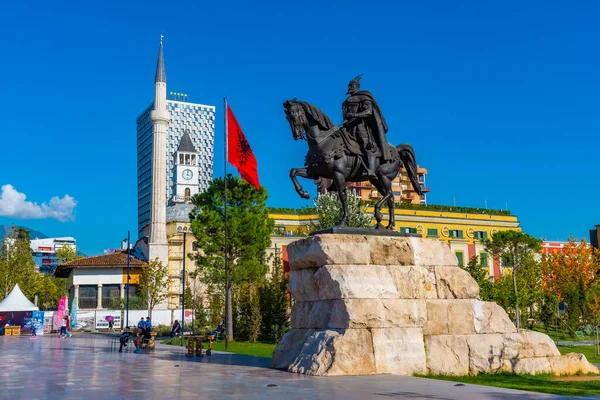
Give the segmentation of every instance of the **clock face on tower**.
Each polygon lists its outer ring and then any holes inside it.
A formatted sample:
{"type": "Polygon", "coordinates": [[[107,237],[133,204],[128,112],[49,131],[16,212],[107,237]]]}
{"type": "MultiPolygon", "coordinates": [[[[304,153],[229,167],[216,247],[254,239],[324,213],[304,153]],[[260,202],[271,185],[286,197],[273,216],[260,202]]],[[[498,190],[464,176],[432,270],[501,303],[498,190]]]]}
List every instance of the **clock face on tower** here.
{"type": "Polygon", "coordinates": [[[183,170],[182,177],[187,180],[191,180],[193,176],[193,174],[191,170],[189,169],[183,170]]]}

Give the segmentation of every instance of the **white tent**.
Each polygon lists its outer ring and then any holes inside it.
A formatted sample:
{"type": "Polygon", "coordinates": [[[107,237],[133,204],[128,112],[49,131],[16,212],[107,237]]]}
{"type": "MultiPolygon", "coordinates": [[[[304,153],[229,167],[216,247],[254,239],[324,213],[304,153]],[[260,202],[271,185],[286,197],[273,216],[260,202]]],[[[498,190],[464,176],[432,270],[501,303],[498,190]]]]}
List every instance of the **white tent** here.
{"type": "Polygon", "coordinates": [[[12,291],[0,302],[0,312],[11,311],[39,311],[38,307],[27,299],[20,289],[17,283],[12,291]]]}

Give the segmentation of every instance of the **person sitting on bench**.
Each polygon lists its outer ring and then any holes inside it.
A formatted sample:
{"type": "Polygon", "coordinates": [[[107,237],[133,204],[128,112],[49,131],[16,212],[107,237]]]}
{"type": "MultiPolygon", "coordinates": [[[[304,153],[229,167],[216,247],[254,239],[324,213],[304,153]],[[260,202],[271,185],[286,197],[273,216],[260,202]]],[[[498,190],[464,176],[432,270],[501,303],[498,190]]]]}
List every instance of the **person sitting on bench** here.
{"type": "Polygon", "coordinates": [[[132,333],[130,330],[129,326],[128,326],[122,334],[120,338],[119,339],[120,345],[119,352],[122,352],[123,347],[127,347],[127,343],[129,339],[132,335],[132,333]]]}
{"type": "Polygon", "coordinates": [[[181,326],[177,319],[176,321],[175,319],[170,336],[172,337],[177,336],[180,334],[181,334],[181,326]]]}

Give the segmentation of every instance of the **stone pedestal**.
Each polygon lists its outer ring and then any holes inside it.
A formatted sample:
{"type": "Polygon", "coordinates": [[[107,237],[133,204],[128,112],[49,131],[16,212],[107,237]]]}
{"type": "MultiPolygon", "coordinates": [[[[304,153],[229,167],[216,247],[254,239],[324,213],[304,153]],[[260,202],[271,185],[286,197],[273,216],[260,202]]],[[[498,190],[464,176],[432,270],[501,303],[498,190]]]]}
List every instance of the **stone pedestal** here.
{"type": "Polygon", "coordinates": [[[288,245],[290,269],[289,289],[295,301],[292,309],[291,328],[273,352],[272,367],[310,375],[351,375],[388,374],[411,375],[417,373],[460,375],[502,372],[568,374],[598,372],[597,368],[588,362],[583,355],[572,353],[562,357],[549,336],[531,331],[517,330],[503,309],[495,303],[479,301],[479,287],[469,274],[459,267],[454,253],[441,241],[411,237],[392,237],[334,234],[314,235],[288,245]]]}

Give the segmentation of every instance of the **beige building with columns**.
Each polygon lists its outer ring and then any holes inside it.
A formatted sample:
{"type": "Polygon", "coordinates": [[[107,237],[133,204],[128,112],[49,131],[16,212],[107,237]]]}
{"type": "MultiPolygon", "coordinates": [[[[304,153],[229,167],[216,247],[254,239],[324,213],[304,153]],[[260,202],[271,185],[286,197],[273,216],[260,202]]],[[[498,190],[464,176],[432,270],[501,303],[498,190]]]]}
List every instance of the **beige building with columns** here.
{"type": "MultiPolygon", "coordinates": [[[[55,272],[55,276],[61,278],[68,278],[68,288],[69,292],[68,309],[72,309],[74,300],[77,299],[77,310],[91,310],[114,309],[114,303],[115,299],[126,297],[125,288],[127,284],[127,251],[119,250],[111,254],[83,258],[64,263],[58,266],[55,272]]],[[[130,254],[130,280],[129,293],[130,297],[138,295],[139,278],[144,261],[130,254]]]]}

